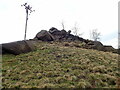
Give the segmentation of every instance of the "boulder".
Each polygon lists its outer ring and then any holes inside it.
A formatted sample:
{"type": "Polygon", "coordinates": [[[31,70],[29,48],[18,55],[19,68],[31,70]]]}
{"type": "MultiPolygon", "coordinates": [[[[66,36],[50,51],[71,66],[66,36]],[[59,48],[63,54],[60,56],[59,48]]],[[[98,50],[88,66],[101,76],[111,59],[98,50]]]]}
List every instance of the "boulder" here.
{"type": "Polygon", "coordinates": [[[65,30],[61,30],[61,31],[53,27],[49,30],[49,31],[54,38],[55,41],[58,41],[63,40],[67,33],[65,30]]]}
{"type": "Polygon", "coordinates": [[[105,46],[104,44],[105,51],[112,52],[116,51],[115,50],[112,46],[105,46]]]}
{"type": "Polygon", "coordinates": [[[102,43],[98,41],[91,41],[87,43],[87,48],[92,49],[101,50],[99,51],[104,51],[104,47],[102,43]]]}
{"type": "Polygon", "coordinates": [[[71,30],[70,29],[67,33],[68,35],[71,34],[71,30]]]}
{"type": "Polygon", "coordinates": [[[34,39],[45,41],[53,41],[54,39],[54,38],[49,32],[45,30],[42,30],[38,33],[37,33],[36,37],[34,39]]]}
{"type": "Polygon", "coordinates": [[[22,40],[24,41],[20,41],[8,43],[2,44],[2,54],[8,54],[6,53],[10,54],[19,55],[17,54],[25,53],[35,50],[35,44],[38,42],[34,41],[26,41],[22,40]]]}
{"type": "Polygon", "coordinates": [[[61,30],[61,35],[66,36],[67,32],[65,30],[61,30]]]}
{"type": "Polygon", "coordinates": [[[49,33],[51,33],[51,34],[57,31],[59,31],[57,28],[53,27],[49,29],[49,33]]]}
{"type": "Polygon", "coordinates": [[[65,37],[64,37],[66,41],[79,41],[83,42],[86,41],[82,38],[78,36],[75,36],[67,32],[65,37]]]}

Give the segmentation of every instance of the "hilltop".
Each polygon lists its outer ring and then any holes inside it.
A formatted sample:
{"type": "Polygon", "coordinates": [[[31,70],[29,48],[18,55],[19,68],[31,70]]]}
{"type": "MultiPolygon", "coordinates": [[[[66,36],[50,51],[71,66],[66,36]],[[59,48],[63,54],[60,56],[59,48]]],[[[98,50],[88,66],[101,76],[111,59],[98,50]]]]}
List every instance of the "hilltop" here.
{"type": "Polygon", "coordinates": [[[84,42],[76,41],[72,42],[66,41],[63,42],[59,41],[60,42],[55,41],[47,42],[41,41],[37,41],[36,48],[36,49],[30,52],[17,55],[9,54],[3,54],[2,67],[3,65],[2,72],[2,82],[3,88],[117,88],[120,84],[120,76],[118,70],[118,54],[116,53],[100,51],[92,49],[86,49],[81,47],[83,47],[85,43],[84,42]]]}
{"type": "Polygon", "coordinates": [[[112,46],[108,46],[104,45],[99,41],[94,41],[86,39],[83,38],[76,35],[71,34],[71,30],[70,29],[67,33],[67,31],[63,29],[64,30],[58,30],[57,28],[53,27],[48,30],[50,31],[44,30],[42,30],[36,34],[36,35],[33,39],[20,41],[8,43],[2,44],[0,44],[1,47],[2,45],[2,51],[0,47],[0,52],[2,52],[2,54],[6,54],[7,53],[11,54],[18,55],[22,53],[26,53],[32,51],[36,50],[35,49],[36,44],[40,41],[49,42],[53,42],[51,41],[56,42],[56,41],[59,42],[63,43],[66,42],[70,42],[68,43],[75,42],[80,42],[78,43],[83,45],[78,46],[80,45],[77,45],[78,47],[83,48],[89,49],[93,49],[101,51],[108,52],[118,53],[118,50],[113,48],[112,46]]]}

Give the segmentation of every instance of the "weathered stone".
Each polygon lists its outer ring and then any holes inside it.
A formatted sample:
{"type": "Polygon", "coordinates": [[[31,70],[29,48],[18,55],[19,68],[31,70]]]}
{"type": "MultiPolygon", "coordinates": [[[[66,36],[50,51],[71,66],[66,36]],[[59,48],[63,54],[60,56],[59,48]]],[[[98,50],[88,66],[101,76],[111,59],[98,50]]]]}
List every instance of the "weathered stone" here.
{"type": "Polygon", "coordinates": [[[102,43],[98,41],[91,41],[87,43],[88,48],[92,49],[96,49],[102,51],[104,51],[104,47],[102,43]]]}
{"type": "Polygon", "coordinates": [[[68,36],[71,32],[71,30],[70,30],[67,32],[68,36]]]}
{"type": "Polygon", "coordinates": [[[85,43],[85,45],[81,47],[88,49],[94,49],[102,51],[108,51],[117,52],[117,50],[116,50],[112,47],[108,47],[104,46],[101,42],[97,41],[88,40],[87,38],[87,40],[82,38],[81,37],[70,34],[71,32],[71,31],[70,29],[67,33],[64,29],[62,30],[58,30],[57,28],[53,27],[49,29],[49,32],[48,32],[44,30],[42,30],[42,31],[38,33],[34,39],[45,41],[66,41],[70,42],[75,41],[79,41],[85,43]]]}
{"type": "Polygon", "coordinates": [[[65,30],[61,30],[61,35],[65,36],[67,33],[65,30]]]}
{"type": "MultiPolygon", "coordinates": [[[[35,41],[16,41],[18,42],[14,42],[2,44],[2,54],[6,54],[7,53],[17,55],[23,53],[25,53],[35,50],[35,41]]],[[[37,42],[36,41],[36,43],[37,43],[37,42]]]]}
{"type": "Polygon", "coordinates": [[[116,50],[111,46],[105,46],[104,44],[104,47],[105,51],[114,52],[116,50]]]}
{"type": "Polygon", "coordinates": [[[54,38],[50,33],[45,30],[42,30],[38,33],[37,33],[36,37],[33,39],[36,39],[44,41],[53,41],[54,39],[54,38]]]}
{"type": "Polygon", "coordinates": [[[53,27],[49,29],[49,33],[51,33],[51,34],[57,31],[59,31],[57,28],[53,27]]]}

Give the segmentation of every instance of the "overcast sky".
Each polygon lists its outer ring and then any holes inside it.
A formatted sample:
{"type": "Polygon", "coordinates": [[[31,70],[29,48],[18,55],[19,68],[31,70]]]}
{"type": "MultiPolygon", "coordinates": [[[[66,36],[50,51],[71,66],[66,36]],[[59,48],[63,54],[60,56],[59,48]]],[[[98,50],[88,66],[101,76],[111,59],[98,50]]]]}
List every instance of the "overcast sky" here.
{"type": "Polygon", "coordinates": [[[101,39],[100,41],[105,45],[111,45],[116,48],[118,47],[118,1],[120,0],[0,0],[0,43],[5,43],[14,41],[23,40],[24,38],[25,27],[25,23],[26,13],[24,7],[21,7],[21,4],[23,4],[26,2],[31,5],[33,10],[35,10],[35,12],[31,13],[28,20],[27,37],[27,39],[31,39],[34,38],[37,33],[41,30],[48,30],[52,27],[55,27],[59,29],[60,31],[62,28],[61,23],[63,20],[65,27],[65,28],[67,31],[72,29],[74,26],[76,22],[79,29],[79,33],[83,33],[82,37],[86,39],[90,39],[90,31],[94,30],[92,29],[97,29],[101,34],[101,39]]]}

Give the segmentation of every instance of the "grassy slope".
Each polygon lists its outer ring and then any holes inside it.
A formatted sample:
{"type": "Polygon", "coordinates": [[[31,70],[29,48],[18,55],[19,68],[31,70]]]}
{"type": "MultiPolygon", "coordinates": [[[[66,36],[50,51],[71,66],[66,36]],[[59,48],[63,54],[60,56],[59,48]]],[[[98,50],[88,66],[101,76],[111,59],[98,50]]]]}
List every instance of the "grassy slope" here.
{"type": "MultiPolygon", "coordinates": [[[[38,46],[37,50],[26,54],[22,54],[17,56],[11,55],[3,55],[3,67],[2,71],[3,77],[3,87],[9,88],[13,87],[32,88],[36,87],[37,88],[42,88],[46,87],[57,88],[59,87],[64,88],[91,88],[98,87],[96,88],[107,87],[116,87],[117,85],[117,79],[119,76],[117,69],[118,69],[118,64],[117,66],[118,60],[118,55],[116,54],[94,50],[85,49],[68,46],[69,47],[64,46],[64,44],[56,43],[49,43],[41,42],[38,46]]],[[[70,46],[70,43],[65,44],[70,46]]]]}

